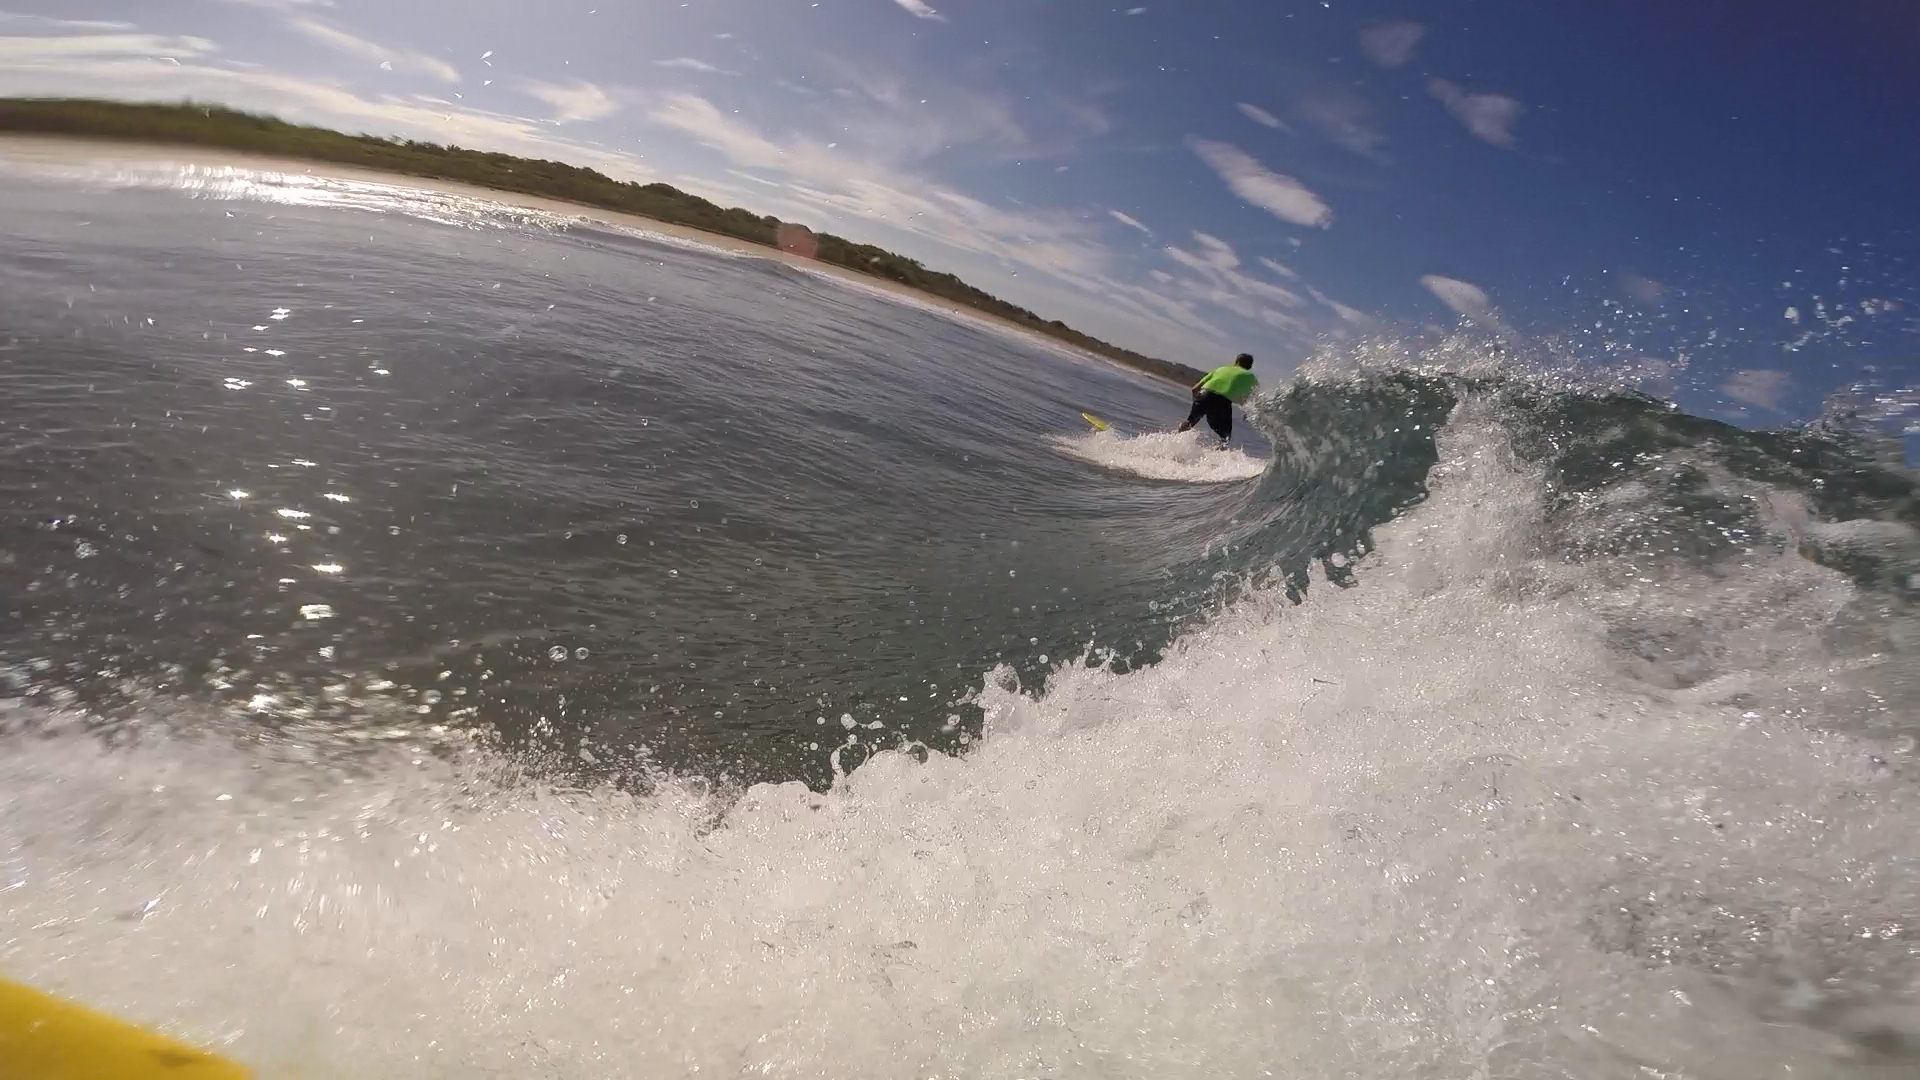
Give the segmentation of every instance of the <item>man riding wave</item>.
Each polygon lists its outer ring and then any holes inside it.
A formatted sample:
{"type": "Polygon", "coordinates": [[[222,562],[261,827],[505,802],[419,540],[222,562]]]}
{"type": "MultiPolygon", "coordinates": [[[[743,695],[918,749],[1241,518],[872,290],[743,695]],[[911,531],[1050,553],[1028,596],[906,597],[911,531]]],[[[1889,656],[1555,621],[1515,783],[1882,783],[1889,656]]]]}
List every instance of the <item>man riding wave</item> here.
{"type": "Polygon", "coordinates": [[[1176,429],[1181,432],[1190,431],[1203,417],[1224,445],[1230,439],[1233,421],[1233,407],[1244,403],[1257,387],[1258,381],[1251,371],[1253,360],[1252,355],[1243,353],[1231,364],[1214,369],[1192,387],[1193,406],[1188,418],[1176,429]]]}

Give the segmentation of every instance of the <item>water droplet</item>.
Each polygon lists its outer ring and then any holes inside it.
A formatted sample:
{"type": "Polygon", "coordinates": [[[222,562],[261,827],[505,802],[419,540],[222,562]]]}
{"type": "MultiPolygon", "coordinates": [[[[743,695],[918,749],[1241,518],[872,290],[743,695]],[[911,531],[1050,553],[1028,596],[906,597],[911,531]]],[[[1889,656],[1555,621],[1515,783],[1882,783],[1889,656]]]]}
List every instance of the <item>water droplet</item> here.
{"type": "Polygon", "coordinates": [[[843,714],[840,718],[840,723],[843,728],[851,730],[856,726],[856,722],[850,714],[843,714]]]}
{"type": "Polygon", "coordinates": [[[692,499],[689,503],[690,507],[697,508],[701,505],[697,499],[692,499]]]}
{"type": "Polygon", "coordinates": [[[676,569],[670,569],[668,572],[668,576],[673,577],[678,577],[680,572],[676,569]]]}
{"type": "Polygon", "coordinates": [[[97,554],[97,548],[93,545],[87,542],[82,541],[77,544],[75,550],[76,556],[81,559],[85,559],[90,558],[97,554]]]}
{"type": "Polygon", "coordinates": [[[626,545],[629,541],[629,536],[623,533],[617,535],[616,542],[621,545],[626,545]]]}
{"type": "Polygon", "coordinates": [[[574,658],[580,660],[584,660],[588,658],[590,654],[588,649],[584,647],[579,647],[574,652],[574,658]]]}
{"type": "Polygon", "coordinates": [[[561,646],[553,646],[548,653],[550,659],[556,662],[562,662],[566,660],[568,655],[567,650],[561,646]]]}
{"type": "Polygon", "coordinates": [[[1013,577],[1017,576],[1017,572],[1012,570],[1008,571],[1008,577],[1013,577]]]}
{"type": "Polygon", "coordinates": [[[1038,658],[1040,663],[1044,664],[1049,662],[1049,658],[1047,654],[1040,654],[1038,658]]]}

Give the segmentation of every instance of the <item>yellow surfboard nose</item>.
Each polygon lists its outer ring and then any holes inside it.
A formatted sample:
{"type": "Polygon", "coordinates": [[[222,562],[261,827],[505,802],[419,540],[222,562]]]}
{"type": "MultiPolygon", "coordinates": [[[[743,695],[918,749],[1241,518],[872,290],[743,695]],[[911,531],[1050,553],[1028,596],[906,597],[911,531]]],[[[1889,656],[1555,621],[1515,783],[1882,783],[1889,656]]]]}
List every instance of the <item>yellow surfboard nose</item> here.
{"type": "Polygon", "coordinates": [[[236,1063],[0,977],[0,1080],[250,1080],[252,1073],[236,1063]]]}
{"type": "Polygon", "coordinates": [[[1097,431],[1106,431],[1110,429],[1108,424],[1102,420],[1084,411],[1080,413],[1086,421],[1097,431]]]}

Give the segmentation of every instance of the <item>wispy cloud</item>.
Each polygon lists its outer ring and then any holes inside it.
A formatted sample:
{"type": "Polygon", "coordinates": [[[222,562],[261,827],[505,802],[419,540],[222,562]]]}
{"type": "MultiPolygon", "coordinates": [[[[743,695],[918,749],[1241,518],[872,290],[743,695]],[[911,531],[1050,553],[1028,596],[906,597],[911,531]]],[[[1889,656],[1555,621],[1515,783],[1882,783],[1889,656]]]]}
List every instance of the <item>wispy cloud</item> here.
{"type": "Polygon", "coordinates": [[[422,54],[384,46],[310,18],[296,17],[289,20],[289,25],[311,38],[337,51],[372,61],[387,69],[419,71],[443,82],[458,83],[461,75],[452,65],[440,59],[422,54]]]}
{"type": "Polygon", "coordinates": [[[204,38],[133,33],[87,33],[74,35],[46,36],[0,36],[0,64],[29,66],[50,65],[85,59],[182,59],[213,54],[216,50],[216,44],[204,38]]]}
{"type": "Polygon", "coordinates": [[[1330,207],[1317,195],[1293,177],[1274,172],[1240,149],[1230,144],[1195,138],[1191,143],[1195,152],[1242,200],[1261,208],[1290,223],[1323,228],[1331,227],[1333,216],[1330,207]]]}
{"type": "Polygon", "coordinates": [[[922,0],[894,0],[900,7],[920,18],[938,21],[944,21],[944,17],[922,0]]]}
{"type": "Polygon", "coordinates": [[[1113,219],[1130,228],[1135,229],[1149,236],[1153,236],[1152,230],[1136,219],[1118,210],[1109,209],[1108,213],[1113,219]]]}
{"type": "Polygon", "coordinates": [[[619,111],[620,105],[599,86],[581,80],[565,85],[529,80],[521,85],[525,92],[551,106],[555,111],[554,119],[560,122],[593,120],[603,118],[619,111]]]}
{"type": "Polygon", "coordinates": [[[1410,61],[1416,48],[1425,35],[1425,28],[1421,24],[1408,20],[1396,20],[1368,26],[1360,31],[1361,48],[1369,58],[1382,67],[1397,68],[1410,61]]]}
{"type": "Polygon", "coordinates": [[[1268,257],[1262,256],[1257,260],[1270,271],[1287,280],[1299,280],[1300,275],[1291,268],[1268,257]]]}
{"type": "Polygon", "coordinates": [[[1470,283],[1441,275],[1429,274],[1421,278],[1421,284],[1439,300],[1457,313],[1470,319],[1484,328],[1510,337],[1512,332],[1498,316],[1484,290],[1470,283]]]}
{"type": "Polygon", "coordinates": [[[1315,301],[1332,311],[1343,321],[1351,325],[1359,327],[1374,325],[1375,320],[1365,312],[1342,303],[1313,288],[1309,288],[1309,293],[1315,301]]]}
{"type": "Polygon", "coordinates": [[[74,20],[42,15],[0,11],[0,27],[23,23],[39,27],[75,32],[111,32],[136,30],[136,24],[113,21],[89,20],[74,20]]]}
{"type": "Polygon", "coordinates": [[[70,37],[0,38],[0,96],[92,96],[134,101],[219,101],[274,114],[294,122],[437,142],[569,162],[597,169],[618,179],[654,180],[658,174],[633,156],[555,137],[552,126],[527,118],[467,108],[423,97],[391,94],[368,98],[330,81],[310,80],[256,67],[211,63],[215,45],[203,39],[132,35],[81,35],[70,37]]]}
{"type": "Polygon", "coordinates": [[[1237,108],[1242,114],[1256,123],[1266,127],[1291,133],[1292,129],[1284,122],[1266,110],[1249,103],[1242,102],[1237,104],[1237,108]]]}
{"type": "Polygon", "coordinates": [[[709,74],[717,74],[726,73],[721,68],[701,60],[689,57],[678,57],[654,61],[656,66],[664,68],[690,71],[709,74]]]}
{"type": "Polygon", "coordinates": [[[1297,313],[1306,301],[1294,291],[1245,273],[1238,254],[1229,243],[1203,232],[1194,232],[1195,249],[1168,245],[1163,253],[1189,273],[1187,277],[1172,277],[1169,282],[1183,297],[1220,308],[1274,330],[1303,337],[1313,332],[1309,323],[1297,313]]]}
{"type": "Polygon", "coordinates": [[[1787,371],[1772,369],[1749,369],[1735,372],[1722,386],[1722,391],[1735,401],[1745,405],[1778,412],[1786,397],[1793,388],[1793,380],[1787,371]]]}
{"type": "Polygon", "coordinates": [[[1304,95],[1294,104],[1297,114],[1342,148],[1376,162],[1384,159],[1378,148],[1386,142],[1386,136],[1370,124],[1372,108],[1356,94],[1345,90],[1321,90],[1304,95]]]}
{"type": "Polygon", "coordinates": [[[1052,272],[1088,274],[1102,272],[1107,258],[1090,226],[1072,215],[1001,209],[890,162],[867,159],[806,136],[774,137],[761,132],[697,94],[680,93],[658,98],[647,114],[654,123],[681,132],[741,168],[771,173],[784,178],[783,190],[791,202],[838,219],[876,222],[965,251],[1052,272]]]}
{"type": "Polygon", "coordinates": [[[1427,88],[1432,96],[1444,103],[1449,112],[1477,138],[1503,149],[1512,149],[1516,143],[1512,128],[1524,109],[1524,105],[1516,99],[1500,94],[1472,94],[1446,79],[1434,78],[1427,88]]]}
{"type": "Polygon", "coordinates": [[[1616,278],[1623,292],[1631,298],[1644,304],[1657,306],[1664,302],[1668,287],[1662,282],[1628,271],[1621,271],[1616,278]]]}

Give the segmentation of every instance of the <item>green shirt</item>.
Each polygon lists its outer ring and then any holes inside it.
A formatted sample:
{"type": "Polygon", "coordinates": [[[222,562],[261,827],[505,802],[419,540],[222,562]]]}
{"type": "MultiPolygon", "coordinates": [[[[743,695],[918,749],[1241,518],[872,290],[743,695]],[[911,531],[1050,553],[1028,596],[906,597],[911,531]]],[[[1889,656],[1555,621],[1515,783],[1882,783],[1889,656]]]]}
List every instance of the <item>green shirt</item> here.
{"type": "Polygon", "coordinates": [[[1230,364],[1214,369],[1201,380],[1200,389],[1224,396],[1236,404],[1242,403],[1254,391],[1258,380],[1251,371],[1236,364],[1230,364]]]}

